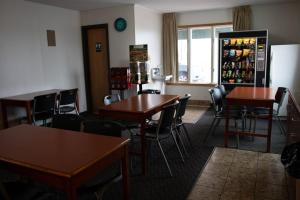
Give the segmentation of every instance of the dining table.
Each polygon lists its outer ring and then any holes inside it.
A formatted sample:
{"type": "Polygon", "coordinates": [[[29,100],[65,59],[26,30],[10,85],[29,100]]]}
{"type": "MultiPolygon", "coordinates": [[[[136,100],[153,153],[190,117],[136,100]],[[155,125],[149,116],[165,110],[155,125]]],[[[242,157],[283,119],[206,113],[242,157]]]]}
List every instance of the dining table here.
{"type": "MultiPolygon", "coordinates": [[[[26,116],[27,122],[28,124],[32,124],[32,115],[33,101],[35,96],[44,95],[53,93],[57,93],[59,96],[59,92],[63,90],[61,89],[51,89],[47,90],[43,90],[27,93],[12,96],[0,98],[2,117],[3,125],[4,129],[9,127],[7,109],[10,107],[20,107],[25,108],[26,112],[26,116]]],[[[78,105],[78,99],[77,97],[76,104],[77,108],[79,108],[78,105]]]]}
{"type": "Polygon", "coordinates": [[[102,171],[113,165],[117,162],[121,162],[121,167],[123,190],[123,200],[129,200],[129,185],[128,162],[128,145],[129,139],[125,138],[106,136],[46,127],[42,127],[25,124],[24,124],[1,130],[0,133],[0,168],[32,179],[46,184],[62,191],[66,193],[66,199],[70,200],[74,200],[78,199],[77,194],[77,189],[85,183],[98,175],[102,171]]]}
{"type": "Polygon", "coordinates": [[[273,112],[273,105],[275,101],[275,95],[277,90],[273,88],[265,87],[245,87],[237,86],[226,95],[225,117],[226,117],[225,125],[224,140],[224,146],[228,148],[228,139],[229,135],[245,135],[250,136],[263,137],[267,139],[267,152],[270,152],[271,146],[271,140],[273,112]],[[269,112],[266,118],[268,121],[267,129],[267,133],[260,133],[248,131],[237,131],[229,130],[229,122],[230,118],[229,115],[231,107],[236,106],[236,105],[240,106],[244,106],[249,108],[258,107],[263,107],[269,109],[269,112]]]}
{"type": "Polygon", "coordinates": [[[101,117],[113,119],[118,120],[126,120],[136,122],[140,125],[140,132],[141,152],[134,152],[142,157],[142,172],[145,176],[147,169],[146,171],[147,161],[146,157],[147,151],[146,142],[145,138],[146,120],[151,118],[155,114],[162,110],[163,107],[174,102],[179,99],[179,95],[155,94],[139,94],[109,105],[106,105],[99,108],[99,116],[101,117]]]}

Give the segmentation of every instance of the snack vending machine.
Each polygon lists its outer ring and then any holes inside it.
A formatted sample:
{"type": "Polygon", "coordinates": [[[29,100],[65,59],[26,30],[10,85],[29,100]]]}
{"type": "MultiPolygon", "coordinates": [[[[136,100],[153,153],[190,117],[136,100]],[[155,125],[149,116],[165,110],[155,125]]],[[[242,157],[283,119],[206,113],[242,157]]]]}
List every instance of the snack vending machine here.
{"type": "Polygon", "coordinates": [[[219,78],[218,83],[224,85],[227,90],[231,90],[236,86],[249,86],[264,87],[268,86],[267,77],[267,54],[268,30],[262,30],[260,31],[242,31],[219,33],[219,49],[220,53],[219,58],[219,78]]]}

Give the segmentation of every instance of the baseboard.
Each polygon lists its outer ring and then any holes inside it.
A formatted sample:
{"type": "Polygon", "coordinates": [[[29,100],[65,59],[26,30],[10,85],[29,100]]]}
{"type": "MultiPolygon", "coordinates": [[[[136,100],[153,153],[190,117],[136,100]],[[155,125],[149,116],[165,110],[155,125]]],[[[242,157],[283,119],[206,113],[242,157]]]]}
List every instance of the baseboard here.
{"type": "Polygon", "coordinates": [[[206,100],[189,100],[187,105],[189,106],[193,106],[206,107],[210,107],[210,101],[206,100]]]}

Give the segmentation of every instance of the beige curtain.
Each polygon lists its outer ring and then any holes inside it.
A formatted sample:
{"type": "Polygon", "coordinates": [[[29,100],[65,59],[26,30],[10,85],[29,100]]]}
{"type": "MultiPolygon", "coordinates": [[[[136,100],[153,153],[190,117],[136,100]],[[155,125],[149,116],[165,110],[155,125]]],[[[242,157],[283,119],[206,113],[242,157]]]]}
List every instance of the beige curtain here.
{"type": "Polygon", "coordinates": [[[164,14],[163,15],[163,64],[164,74],[167,75],[173,75],[173,79],[172,77],[173,82],[176,81],[177,77],[178,56],[177,43],[178,43],[177,38],[177,26],[175,13],[166,13],[164,14]]]}
{"type": "Polygon", "coordinates": [[[251,28],[251,10],[250,6],[240,6],[242,7],[237,7],[233,8],[233,30],[235,31],[250,30],[251,28]]]}

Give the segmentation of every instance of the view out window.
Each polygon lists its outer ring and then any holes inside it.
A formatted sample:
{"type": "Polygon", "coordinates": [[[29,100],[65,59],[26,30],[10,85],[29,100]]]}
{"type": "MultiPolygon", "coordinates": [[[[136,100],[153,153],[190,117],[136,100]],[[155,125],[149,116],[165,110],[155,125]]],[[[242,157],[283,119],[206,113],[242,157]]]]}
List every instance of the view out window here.
{"type": "Polygon", "coordinates": [[[214,26],[205,26],[185,28],[179,28],[178,31],[178,75],[177,79],[179,82],[198,83],[216,83],[218,74],[218,34],[221,32],[228,32],[232,31],[232,25],[218,25],[214,26]]]}

